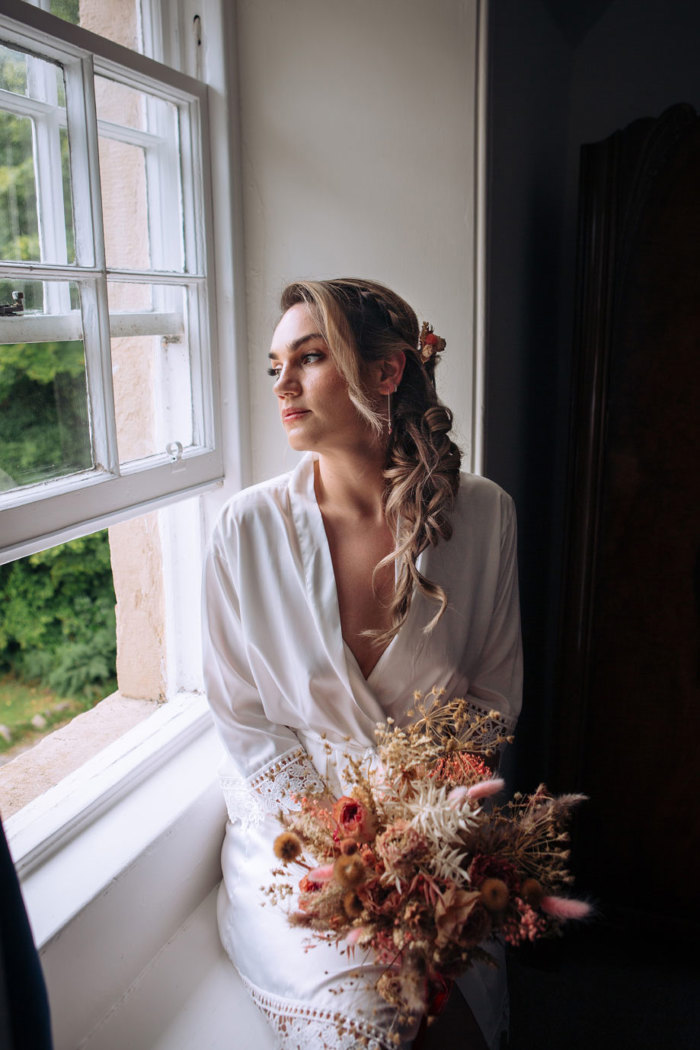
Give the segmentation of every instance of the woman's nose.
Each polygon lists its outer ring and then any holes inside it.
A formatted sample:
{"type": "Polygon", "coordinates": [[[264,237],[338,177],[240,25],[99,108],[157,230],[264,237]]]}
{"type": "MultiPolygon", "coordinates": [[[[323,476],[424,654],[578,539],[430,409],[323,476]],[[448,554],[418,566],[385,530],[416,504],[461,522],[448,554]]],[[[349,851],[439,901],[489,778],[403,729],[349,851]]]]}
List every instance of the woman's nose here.
{"type": "Polygon", "coordinates": [[[293,369],[286,365],[281,368],[279,372],[273,388],[275,393],[279,397],[298,392],[300,388],[298,377],[293,369]]]}

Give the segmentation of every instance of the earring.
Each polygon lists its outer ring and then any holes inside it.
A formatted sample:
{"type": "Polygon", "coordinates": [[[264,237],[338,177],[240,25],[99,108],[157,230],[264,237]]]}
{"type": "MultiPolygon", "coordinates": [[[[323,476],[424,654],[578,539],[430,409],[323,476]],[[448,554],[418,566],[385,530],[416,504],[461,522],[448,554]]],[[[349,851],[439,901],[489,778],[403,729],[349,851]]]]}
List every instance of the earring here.
{"type": "Polygon", "coordinates": [[[397,387],[395,385],[392,390],[387,394],[387,409],[388,429],[388,433],[391,434],[393,430],[392,417],[392,394],[396,392],[397,387]]]}

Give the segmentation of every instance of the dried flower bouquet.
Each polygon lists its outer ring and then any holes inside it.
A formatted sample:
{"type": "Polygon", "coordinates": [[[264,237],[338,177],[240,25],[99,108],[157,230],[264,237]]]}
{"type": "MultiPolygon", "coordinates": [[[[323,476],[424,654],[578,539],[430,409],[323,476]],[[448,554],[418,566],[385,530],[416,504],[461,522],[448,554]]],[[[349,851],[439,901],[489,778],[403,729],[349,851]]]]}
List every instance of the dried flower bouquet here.
{"type": "Polygon", "coordinates": [[[478,960],[493,962],[485,945],[493,934],[513,945],[559,933],[564,921],[588,916],[590,905],[564,895],[570,884],[567,823],[572,809],[584,795],[551,796],[543,785],[531,796],[516,795],[511,802],[483,805],[503,788],[503,780],[493,778],[489,764],[509,737],[497,712],[475,717],[459,698],[445,702],[438,689],[425,698],[416,693],[412,724],[400,728],[391,721],[377,728],[377,762],[370,766],[348,757],[345,780],[353,785],[351,793],[333,802],[326,793],[298,799],[301,809],[283,816],[285,830],[275,839],[275,853],[284,866],[273,871],[276,880],[266,891],[276,904],[296,899],[288,921],[309,930],[312,937],[342,945],[349,951],[368,948],[385,969],[377,984],[378,993],[404,1017],[437,1014],[446,999],[452,980],[478,960]],[[289,881],[291,864],[304,868],[302,880],[289,881]]]}

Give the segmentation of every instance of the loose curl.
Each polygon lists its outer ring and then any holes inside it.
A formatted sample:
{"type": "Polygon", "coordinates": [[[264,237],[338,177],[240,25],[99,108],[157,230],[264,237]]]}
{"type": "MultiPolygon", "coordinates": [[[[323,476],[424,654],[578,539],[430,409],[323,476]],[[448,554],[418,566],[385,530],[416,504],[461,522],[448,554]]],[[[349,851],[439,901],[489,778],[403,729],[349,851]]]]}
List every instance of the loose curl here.
{"type": "Polygon", "coordinates": [[[361,416],[377,434],[386,434],[386,422],[365,382],[367,367],[403,350],[406,358],[404,373],[393,399],[392,429],[388,437],[385,467],[384,514],[396,540],[394,550],[375,567],[375,573],[385,566],[395,563],[396,585],[390,606],[391,626],[384,631],[369,632],[379,646],[389,644],[407,618],[415,587],[440,606],[424,630],[431,632],[448,606],[444,589],[423,576],[416,564],[422,550],[452,536],[450,516],[459,483],[461,452],[449,436],[453,420],[451,411],[438,400],[434,378],[434,359],[424,366],[418,349],[419,327],[415,311],[399,296],[379,283],[363,279],[342,278],[323,281],[297,281],[284,288],[280,304],[283,312],[299,303],[307,304],[327,344],[336,366],[347,382],[349,396],[361,416]]]}

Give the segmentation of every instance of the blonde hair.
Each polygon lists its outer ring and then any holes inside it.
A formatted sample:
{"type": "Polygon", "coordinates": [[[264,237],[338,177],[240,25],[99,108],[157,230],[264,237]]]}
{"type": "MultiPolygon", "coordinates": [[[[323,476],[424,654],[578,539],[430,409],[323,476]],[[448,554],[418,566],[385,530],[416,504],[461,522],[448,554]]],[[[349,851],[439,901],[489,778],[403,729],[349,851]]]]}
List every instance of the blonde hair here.
{"type": "Polygon", "coordinates": [[[365,384],[366,367],[399,351],[405,352],[406,364],[401,382],[393,396],[392,431],[388,438],[385,478],[384,505],[386,520],[396,538],[395,549],[375,567],[375,572],[387,564],[396,564],[396,588],[390,605],[391,625],[386,631],[371,632],[378,645],[385,645],[395,636],[408,615],[415,586],[440,607],[425,629],[431,631],[448,606],[445,590],[422,575],[416,566],[418,556],[427,547],[449,539],[452,533],[450,515],[459,483],[461,452],[448,435],[452,425],[452,413],[437,398],[434,379],[434,359],[424,365],[419,350],[419,324],[415,313],[406,301],[382,284],[363,279],[343,278],[320,281],[297,281],[284,288],[280,303],[283,312],[300,302],[308,305],[337,367],[347,382],[349,396],[359,413],[377,433],[384,433],[387,418],[378,411],[365,384]]]}

